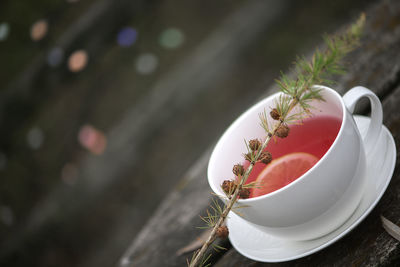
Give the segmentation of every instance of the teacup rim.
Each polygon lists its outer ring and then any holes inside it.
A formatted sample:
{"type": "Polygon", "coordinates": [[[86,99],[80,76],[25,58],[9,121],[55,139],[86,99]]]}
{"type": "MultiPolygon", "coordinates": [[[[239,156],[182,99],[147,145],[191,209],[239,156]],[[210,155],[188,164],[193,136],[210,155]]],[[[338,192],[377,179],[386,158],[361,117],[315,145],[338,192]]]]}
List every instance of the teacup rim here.
{"type": "MultiPolygon", "coordinates": [[[[283,187],[277,190],[270,193],[259,196],[246,199],[237,199],[238,203],[248,204],[259,201],[263,199],[271,198],[280,193],[287,190],[304,179],[305,176],[313,172],[331,154],[333,149],[342,135],[344,130],[343,129],[347,119],[346,112],[346,107],[342,97],[338,92],[333,89],[326,86],[320,85],[314,85],[313,87],[321,88],[328,91],[330,93],[339,101],[341,107],[342,113],[341,123],[339,131],[334,141],[325,154],[320,158],[316,164],[305,173],[294,181],[283,187]]],[[[211,154],[208,166],[207,175],[209,184],[213,191],[217,193],[218,191],[214,184],[210,179],[210,166],[212,163],[212,159],[217,148],[224,136],[230,133],[231,129],[239,123],[246,117],[247,117],[248,113],[252,113],[254,109],[257,109],[266,102],[282,94],[282,92],[277,92],[259,101],[253,105],[249,108],[233,121],[230,125],[220,137],[211,154]]]]}

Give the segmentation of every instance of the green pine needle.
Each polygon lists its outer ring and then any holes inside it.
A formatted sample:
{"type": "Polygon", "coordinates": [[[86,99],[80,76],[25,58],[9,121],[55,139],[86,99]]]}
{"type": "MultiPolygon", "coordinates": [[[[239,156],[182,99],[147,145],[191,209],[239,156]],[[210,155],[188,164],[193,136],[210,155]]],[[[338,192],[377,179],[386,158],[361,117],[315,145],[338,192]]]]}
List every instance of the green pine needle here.
{"type": "MultiPolygon", "coordinates": [[[[283,93],[276,102],[276,108],[283,121],[281,122],[286,124],[297,123],[311,113],[312,106],[311,102],[315,100],[323,102],[323,98],[320,94],[321,90],[313,87],[314,85],[319,84],[331,85],[335,82],[329,79],[332,75],[341,74],[345,71],[344,67],[340,64],[344,56],[358,46],[365,21],[365,16],[363,13],[358,20],[342,35],[324,36],[326,47],[324,51],[317,49],[309,61],[304,57],[297,57],[295,63],[295,73],[296,78],[292,79],[283,73],[281,73],[280,79],[275,81],[283,93]],[[302,109],[293,112],[294,106],[298,106],[302,109]]],[[[270,133],[271,126],[267,120],[266,111],[260,116],[262,125],[266,132],[270,133]]]]}
{"type": "MultiPolygon", "coordinates": [[[[312,86],[319,84],[331,85],[333,82],[329,77],[333,75],[344,73],[344,67],[340,63],[344,56],[358,46],[365,21],[365,16],[363,13],[358,20],[344,33],[340,35],[330,36],[324,36],[326,47],[324,51],[317,49],[309,61],[304,57],[298,57],[295,62],[295,80],[282,73],[279,80],[275,81],[283,94],[275,102],[280,121],[270,122],[268,114],[266,110],[259,115],[261,124],[268,136],[259,151],[263,151],[274,134],[280,125],[299,123],[306,117],[311,115],[312,103],[313,100],[324,101],[320,90],[312,86]]],[[[223,224],[229,211],[235,208],[236,197],[228,198],[228,203],[221,207],[218,202],[214,198],[210,210],[206,210],[207,216],[201,218],[206,224],[206,228],[212,227],[214,235],[210,236],[201,249],[194,253],[191,260],[187,265],[194,266],[210,266],[209,261],[211,254],[206,257],[205,254],[209,245],[215,240],[215,230],[223,224]]],[[[241,179],[240,184],[235,190],[234,195],[237,196],[239,191],[242,187],[246,187],[245,183],[251,170],[253,165],[251,164],[241,179]]],[[[251,163],[256,162],[261,153],[255,153],[250,149],[248,144],[245,139],[246,147],[249,153],[245,155],[251,163]]],[[[223,248],[217,245],[213,245],[215,250],[219,250],[223,248]]],[[[256,187],[256,184],[249,185],[249,187],[256,187]]]]}

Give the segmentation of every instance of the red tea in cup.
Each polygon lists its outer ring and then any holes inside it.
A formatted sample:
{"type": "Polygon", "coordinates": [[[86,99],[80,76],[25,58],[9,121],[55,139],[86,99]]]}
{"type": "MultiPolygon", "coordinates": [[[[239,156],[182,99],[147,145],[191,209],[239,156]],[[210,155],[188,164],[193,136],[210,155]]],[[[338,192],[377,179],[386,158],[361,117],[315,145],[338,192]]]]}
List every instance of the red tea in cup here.
{"type": "MultiPolygon", "coordinates": [[[[335,91],[325,86],[314,86],[320,89],[325,102],[311,103],[315,116],[305,120],[303,125],[293,125],[287,139],[277,139],[276,150],[272,141],[270,149],[274,160],[296,153],[306,153],[318,159],[317,163],[301,177],[273,192],[262,196],[245,199],[238,199],[233,208],[245,222],[250,223],[269,235],[288,240],[308,240],[318,238],[332,232],[345,222],[354,212],[365,192],[367,166],[366,155],[373,152],[382,128],[382,108],[378,97],[372,91],[360,86],[351,89],[342,97],[335,91]],[[352,113],[359,100],[365,97],[369,98],[371,105],[371,121],[367,130],[361,135],[352,113]]],[[[236,119],[220,138],[211,154],[207,172],[208,176],[208,181],[214,193],[221,196],[222,201],[227,201],[221,185],[225,179],[232,176],[232,166],[238,162],[243,161],[243,153],[247,151],[242,139],[264,138],[266,134],[262,127],[257,127],[260,122],[257,115],[264,112],[270,107],[274,106],[281,93],[277,93],[257,103],[236,119]]],[[[272,118],[266,118],[272,123],[272,118]]]]}
{"type": "MultiPolygon", "coordinates": [[[[290,125],[290,133],[288,137],[281,139],[276,137],[276,142],[272,139],[266,148],[272,155],[273,161],[267,165],[260,163],[256,163],[246,183],[257,182],[257,187],[251,189],[250,197],[260,196],[277,190],[291,183],[302,175],[318,162],[331,146],[335,139],[341,127],[341,119],[331,116],[315,116],[304,120],[302,124],[290,125]]],[[[250,164],[246,161],[245,168],[250,164]]]]}

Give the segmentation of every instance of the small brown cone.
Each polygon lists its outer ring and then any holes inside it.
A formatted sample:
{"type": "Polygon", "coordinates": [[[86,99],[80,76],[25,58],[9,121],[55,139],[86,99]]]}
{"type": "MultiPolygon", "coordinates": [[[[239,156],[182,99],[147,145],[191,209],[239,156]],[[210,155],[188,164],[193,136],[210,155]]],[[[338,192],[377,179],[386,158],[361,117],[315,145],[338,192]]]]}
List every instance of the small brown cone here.
{"type": "Polygon", "coordinates": [[[239,164],[235,164],[237,165],[234,165],[233,170],[232,170],[235,175],[238,176],[242,176],[244,173],[244,169],[243,165],[239,164]]]}
{"type": "Polygon", "coordinates": [[[261,142],[259,140],[255,139],[249,141],[249,146],[252,151],[257,151],[261,145],[261,142]]]}
{"type": "Polygon", "coordinates": [[[275,108],[271,110],[270,115],[274,120],[280,120],[280,115],[276,108],[275,108]]]}
{"type": "Polygon", "coordinates": [[[265,164],[267,164],[271,162],[272,160],[272,156],[270,152],[266,151],[265,151],[261,153],[259,159],[259,161],[265,164]]]}
{"type": "Polygon", "coordinates": [[[276,136],[281,138],[285,138],[289,135],[290,129],[287,125],[281,124],[278,128],[275,133],[276,136]]]}
{"type": "Polygon", "coordinates": [[[231,195],[235,190],[237,186],[235,182],[231,180],[224,180],[221,186],[223,190],[227,195],[231,195]]]}
{"type": "Polygon", "coordinates": [[[242,188],[239,193],[239,197],[243,199],[246,199],[250,197],[250,190],[247,188],[242,188]]]}
{"type": "Polygon", "coordinates": [[[226,239],[227,238],[229,234],[229,230],[228,230],[227,226],[219,226],[221,227],[217,228],[216,233],[217,236],[222,239],[226,239]]]}

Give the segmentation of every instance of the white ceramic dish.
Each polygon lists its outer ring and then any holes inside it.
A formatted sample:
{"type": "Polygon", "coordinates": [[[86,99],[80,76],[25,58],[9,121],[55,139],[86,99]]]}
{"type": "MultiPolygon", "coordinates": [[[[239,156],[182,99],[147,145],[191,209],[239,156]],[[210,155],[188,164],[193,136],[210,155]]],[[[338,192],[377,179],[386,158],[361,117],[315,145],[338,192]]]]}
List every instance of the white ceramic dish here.
{"type": "MultiPolygon", "coordinates": [[[[340,129],[334,141],[326,152],[317,163],[299,178],[287,185],[269,194],[247,199],[239,199],[233,208],[240,209],[241,217],[257,227],[262,231],[279,238],[290,240],[309,240],[321,237],[331,232],[340,226],[352,215],[359,204],[364,191],[366,164],[366,154],[370,153],[380,134],[382,127],[382,108],[379,98],[371,91],[365,87],[359,86],[352,88],[343,96],[339,95],[336,91],[328,87],[316,85],[325,101],[314,101],[310,103],[314,116],[326,116],[333,117],[341,121],[340,129]],[[370,100],[371,108],[370,125],[363,139],[352,115],[354,107],[359,100],[366,97],[370,100]]],[[[283,95],[281,91],[262,100],[251,107],[235,120],[219,139],[210,157],[207,173],[209,184],[214,193],[221,196],[225,195],[221,187],[225,178],[232,177],[232,166],[243,161],[243,153],[247,150],[243,139],[248,140],[255,138],[264,140],[266,133],[263,127],[256,127],[260,122],[259,114],[267,112],[268,107],[276,105],[276,101],[283,95]]],[[[298,139],[289,136],[288,140],[277,140],[283,142],[293,142],[292,145],[297,146],[298,139]]],[[[293,113],[301,112],[301,108],[297,106],[293,113]]],[[[274,124],[274,120],[267,115],[269,123],[274,124]]]]}
{"type": "MultiPolygon", "coordinates": [[[[374,155],[373,159],[367,155],[367,172],[365,192],[359,205],[351,217],[340,227],[329,234],[317,239],[306,241],[292,241],[280,239],[272,236],[256,228],[232,212],[229,215],[227,222],[230,232],[229,238],[233,246],[238,252],[247,257],[254,260],[264,262],[280,262],[292,260],[306,256],[316,252],[332,244],[344,236],[357,226],[371,211],[376,205],[385,191],[392,177],[395,165],[396,157],[396,148],[393,137],[386,127],[383,126],[378,142],[369,155],[374,155]]],[[[355,120],[360,131],[361,135],[365,135],[371,119],[363,116],[354,116],[355,120]]]]}

